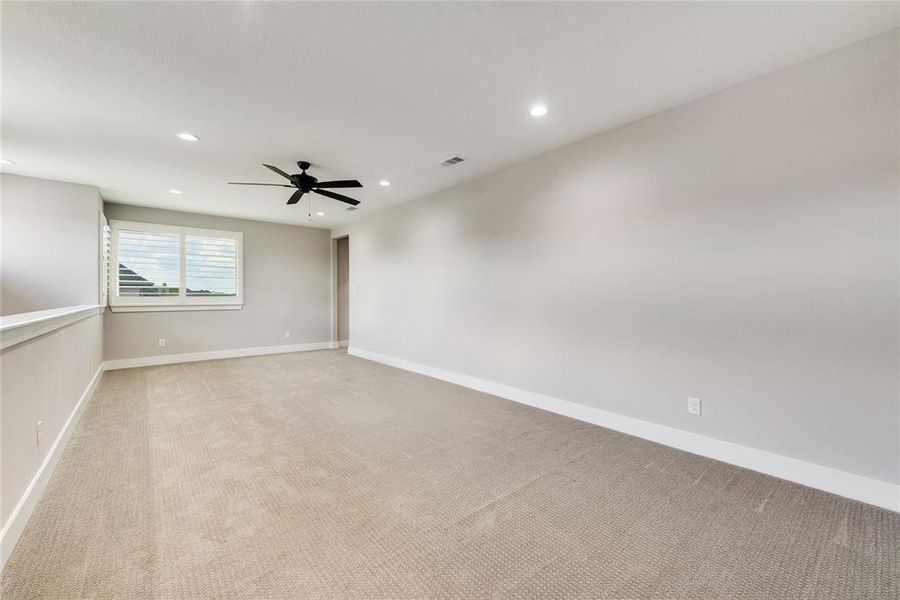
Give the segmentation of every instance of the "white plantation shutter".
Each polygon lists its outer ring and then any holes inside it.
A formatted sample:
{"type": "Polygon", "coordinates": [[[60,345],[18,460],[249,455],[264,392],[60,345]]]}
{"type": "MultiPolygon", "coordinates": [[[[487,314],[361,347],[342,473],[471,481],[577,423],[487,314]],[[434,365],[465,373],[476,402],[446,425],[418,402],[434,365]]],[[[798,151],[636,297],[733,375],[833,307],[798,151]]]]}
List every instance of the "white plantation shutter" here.
{"type": "Polygon", "coordinates": [[[110,304],[113,310],[175,310],[219,308],[240,308],[242,304],[242,233],[195,229],[152,224],[112,221],[112,266],[114,274],[110,304]]]}
{"type": "Polygon", "coordinates": [[[187,296],[223,297],[228,296],[234,297],[237,293],[237,240],[187,235],[185,240],[187,296]]]}
{"type": "Polygon", "coordinates": [[[110,267],[111,230],[104,214],[100,214],[101,234],[100,261],[100,274],[99,272],[100,288],[99,294],[101,305],[108,305],[109,288],[109,284],[111,276],[110,267]]]}
{"type": "Polygon", "coordinates": [[[125,230],[120,230],[118,240],[118,296],[144,297],[179,296],[180,262],[180,240],[178,234],[155,233],[125,230]]]}

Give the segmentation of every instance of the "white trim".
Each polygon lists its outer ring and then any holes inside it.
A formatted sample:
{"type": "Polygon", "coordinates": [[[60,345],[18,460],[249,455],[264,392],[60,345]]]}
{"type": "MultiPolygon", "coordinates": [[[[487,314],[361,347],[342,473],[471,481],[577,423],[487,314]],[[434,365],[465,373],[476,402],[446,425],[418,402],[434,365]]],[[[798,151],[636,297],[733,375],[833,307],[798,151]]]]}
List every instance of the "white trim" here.
{"type": "Polygon", "coordinates": [[[110,360],[104,361],[104,369],[113,370],[141,367],[212,360],[297,352],[328,349],[332,348],[332,342],[318,342],[313,343],[256,347],[177,354],[171,354],[110,360]]]}
{"type": "Polygon", "coordinates": [[[350,343],[349,340],[342,340],[337,342],[337,347],[342,348],[348,348],[350,343]]]}
{"type": "Polygon", "coordinates": [[[80,305],[9,315],[0,317],[0,348],[4,349],[31,339],[51,332],[55,330],[93,316],[99,314],[100,305],[80,305]]]}
{"type": "Polygon", "coordinates": [[[244,304],[193,305],[195,304],[182,304],[180,305],[134,305],[126,306],[122,305],[110,306],[110,310],[115,313],[124,312],[157,312],[180,311],[219,310],[242,310],[244,304]]]}
{"type": "Polygon", "coordinates": [[[59,459],[63,453],[74,429],[84,409],[89,402],[102,376],[104,369],[102,364],[95,373],[47,454],[43,462],[16,505],[0,532],[0,569],[5,565],[25,527],[47,484],[59,459]]]}
{"type": "Polygon", "coordinates": [[[900,485],[875,479],[737,444],[610,412],[569,401],[465,375],[350,346],[348,354],[431,377],[618,431],[692,453],[711,458],[894,511],[900,512],[900,485]]]}

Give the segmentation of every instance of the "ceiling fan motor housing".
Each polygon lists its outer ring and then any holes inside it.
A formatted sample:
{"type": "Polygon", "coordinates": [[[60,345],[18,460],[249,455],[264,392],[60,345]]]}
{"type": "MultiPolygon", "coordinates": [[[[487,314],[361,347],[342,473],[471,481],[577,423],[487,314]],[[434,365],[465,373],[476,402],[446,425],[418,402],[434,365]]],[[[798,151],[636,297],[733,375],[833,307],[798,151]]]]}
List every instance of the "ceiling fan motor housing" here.
{"type": "Polygon", "coordinates": [[[304,173],[292,175],[291,180],[294,185],[306,192],[310,192],[317,182],[317,178],[309,175],[304,172],[304,173]]]}

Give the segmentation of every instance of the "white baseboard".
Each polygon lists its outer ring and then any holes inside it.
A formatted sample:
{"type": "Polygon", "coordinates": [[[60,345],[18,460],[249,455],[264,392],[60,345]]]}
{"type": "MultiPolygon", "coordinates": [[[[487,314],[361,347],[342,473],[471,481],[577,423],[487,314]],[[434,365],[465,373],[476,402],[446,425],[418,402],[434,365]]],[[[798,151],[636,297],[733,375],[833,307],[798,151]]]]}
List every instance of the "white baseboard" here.
{"type": "Polygon", "coordinates": [[[668,446],[742,467],[894,511],[900,512],[900,485],[890,483],[816,464],[642,420],[458,373],[444,370],[350,346],[349,354],[438,379],[635,436],[668,446]]]}
{"type": "Polygon", "coordinates": [[[339,348],[345,348],[349,347],[349,340],[342,340],[337,343],[339,348]]]}
{"type": "Polygon", "coordinates": [[[102,364],[96,372],[74,408],[53,444],[50,448],[43,462],[16,505],[0,532],[0,570],[5,565],[22,533],[50,478],[59,459],[63,453],[84,409],[89,402],[102,376],[103,370],[102,364]]]}
{"type": "Polygon", "coordinates": [[[177,354],[169,354],[132,358],[109,360],[104,362],[104,370],[113,370],[180,363],[275,354],[328,349],[335,347],[332,342],[318,342],[312,343],[243,348],[213,351],[177,354]]]}

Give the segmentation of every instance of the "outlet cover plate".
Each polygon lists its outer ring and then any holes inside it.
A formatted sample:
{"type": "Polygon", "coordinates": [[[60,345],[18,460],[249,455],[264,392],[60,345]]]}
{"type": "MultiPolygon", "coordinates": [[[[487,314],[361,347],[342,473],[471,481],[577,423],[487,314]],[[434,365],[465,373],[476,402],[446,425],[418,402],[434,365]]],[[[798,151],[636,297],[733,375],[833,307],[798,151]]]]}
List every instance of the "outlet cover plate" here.
{"type": "Polygon", "coordinates": [[[688,397],[688,413],[692,415],[699,416],[701,415],[701,399],[693,397],[688,397]]]}

